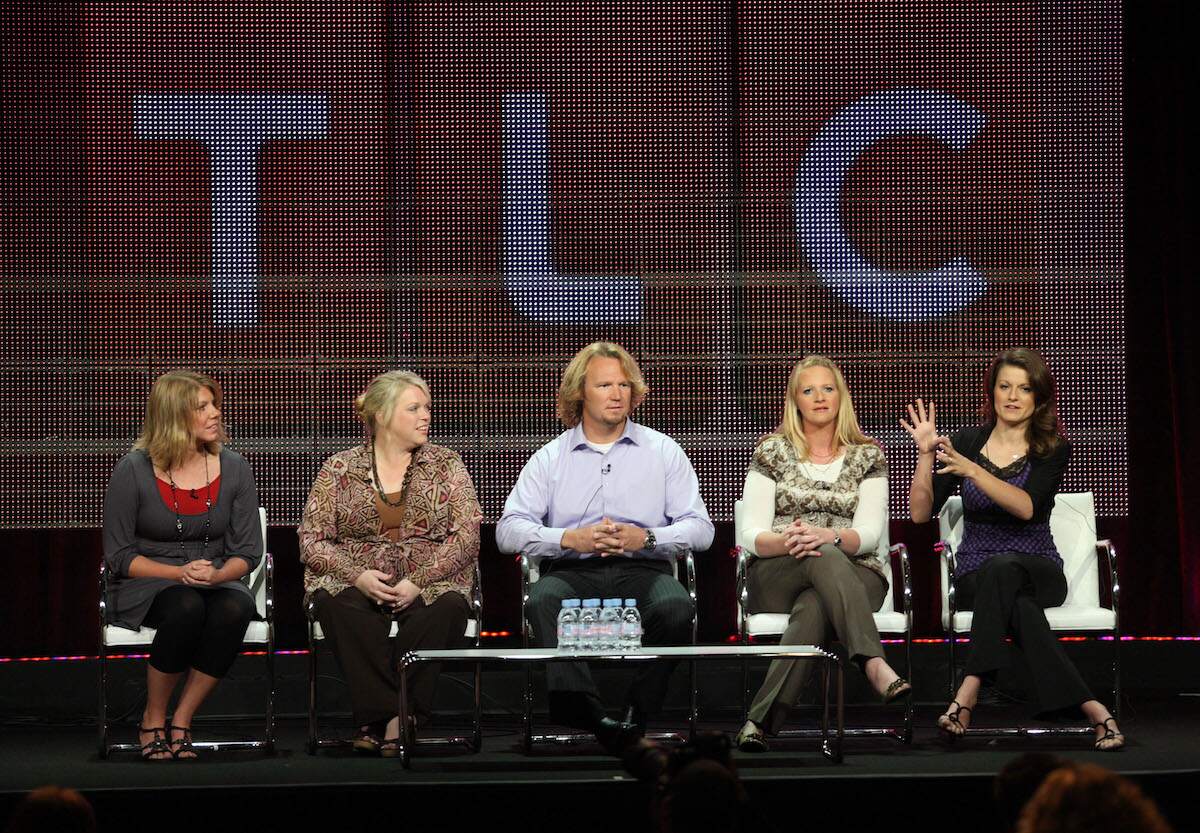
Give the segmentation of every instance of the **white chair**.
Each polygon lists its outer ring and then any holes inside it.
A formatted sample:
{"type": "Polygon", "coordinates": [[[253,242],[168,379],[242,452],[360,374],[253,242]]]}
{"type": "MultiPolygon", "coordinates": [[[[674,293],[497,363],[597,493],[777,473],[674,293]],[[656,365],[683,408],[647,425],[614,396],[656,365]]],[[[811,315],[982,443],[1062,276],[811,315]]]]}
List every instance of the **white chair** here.
{"type": "MultiPolygon", "coordinates": [[[[317,707],[317,647],[325,638],[320,624],[316,619],[314,605],[311,600],[304,605],[308,627],[308,735],[307,750],[310,755],[316,754],[319,749],[350,745],[350,740],[321,737],[317,707]]],[[[405,741],[418,745],[469,745],[475,753],[481,750],[482,742],[480,687],[481,666],[477,662],[474,668],[474,687],[475,699],[472,737],[467,738],[458,736],[417,739],[412,736],[405,741]]],[[[464,638],[473,642],[479,648],[483,626],[483,608],[480,573],[477,569],[470,600],[471,615],[466,622],[464,638]]],[[[392,621],[389,637],[394,638],[398,632],[398,624],[392,621]]],[[[399,698],[398,694],[397,712],[399,712],[399,698]]]]}
{"type": "MultiPolygon", "coordinates": [[[[569,743],[586,742],[592,739],[592,734],[565,733],[533,735],[533,669],[531,664],[526,663],[526,676],[524,696],[523,745],[525,753],[531,752],[534,742],[569,743]]],[[[531,588],[540,578],[539,559],[522,554],[519,558],[521,570],[521,614],[523,647],[531,647],[532,629],[527,613],[531,588]]],[[[694,557],[692,551],[685,551],[672,562],[674,576],[679,579],[679,568],[682,561],[684,572],[684,583],[693,605],[692,630],[692,645],[696,644],[698,629],[698,611],[696,589],[694,557]]],[[[695,660],[689,663],[689,710],[688,727],[689,737],[694,737],[698,718],[698,697],[695,660]]],[[[648,737],[659,739],[678,739],[678,734],[649,733],[648,737]]]]}
{"type": "MultiPolygon", "coordinates": [[[[1108,633],[1112,638],[1113,698],[1112,713],[1119,718],[1120,700],[1120,666],[1119,589],[1115,548],[1109,540],[1097,540],[1094,497],[1091,492],[1072,494],[1057,494],[1050,517],[1051,532],[1057,549],[1062,558],[1068,589],[1064,605],[1044,610],[1050,626],[1056,632],[1108,633]],[[1111,584],[1112,608],[1101,605],[1099,589],[1101,561],[1107,570],[1111,584]]],[[[949,658],[948,696],[953,698],[956,678],[955,649],[958,634],[971,632],[972,611],[958,611],[955,602],[955,552],[960,546],[963,533],[963,510],[961,496],[952,496],[939,513],[940,541],[936,547],[941,554],[942,623],[948,634],[949,658]]],[[[1080,727],[1045,729],[1028,729],[1014,727],[1006,729],[968,729],[969,734],[1080,734],[1093,732],[1092,728],[1080,727]]]]}
{"type": "MultiPolygon", "coordinates": [[[[261,647],[265,650],[268,690],[265,732],[261,740],[217,741],[198,741],[193,744],[198,748],[217,750],[257,748],[273,753],[275,742],[274,710],[275,706],[273,595],[273,558],[266,548],[267,536],[266,508],[259,507],[259,514],[264,556],[249,576],[248,583],[254,596],[257,618],[249,623],[242,643],[261,647]]],[[[148,648],[156,635],[156,629],[143,626],[136,631],[109,624],[107,620],[107,597],[108,579],[106,565],[102,557],[100,567],[99,590],[99,620],[101,637],[99,651],[99,753],[102,760],[114,751],[140,750],[139,744],[130,743],[110,744],[108,738],[107,687],[107,661],[110,649],[148,648]]]]}
{"type": "MultiPolygon", "coordinates": [[[[887,590],[880,610],[872,615],[880,634],[903,636],[905,649],[905,669],[903,676],[912,682],[911,642],[912,638],[912,594],[907,547],[902,543],[890,546],[886,524],[875,554],[883,564],[887,590]],[[902,605],[897,607],[892,585],[892,565],[895,561],[899,563],[902,585],[902,605]]],[[[752,555],[737,545],[737,565],[736,582],[738,633],[741,644],[749,644],[751,640],[778,639],[788,626],[789,613],[747,613],[748,591],[747,571],[752,555]]],[[[909,744],[912,738],[913,697],[905,697],[903,723],[900,728],[846,728],[845,735],[853,737],[886,736],[909,744]]],[[[737,500],[734,507],[735,521],[735,542],[740,540],[744,509],[743,500],[737,500]]],[[[743,719],[747,716],[750,693],[748,683],[748,663],[743,662],[743,719]]],[[[782,737],[811,737],[820,735],[820,730],[804,729],[779,732],[782,737]]]]}

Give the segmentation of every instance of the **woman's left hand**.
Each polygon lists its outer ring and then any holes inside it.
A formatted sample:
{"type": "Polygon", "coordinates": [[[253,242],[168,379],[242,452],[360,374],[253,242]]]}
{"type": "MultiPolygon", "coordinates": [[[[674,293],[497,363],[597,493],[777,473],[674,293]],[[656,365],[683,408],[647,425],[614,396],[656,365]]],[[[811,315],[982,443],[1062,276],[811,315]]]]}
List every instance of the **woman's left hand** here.
{"type": "Polygon", "coordinates": [[[211,586],[214,582],[218,571],[209,560],[197,560],[189,562],[185,567],[182,578],[183,584],[191,586],[211,586]]]}
{"type": "Polygon", "coordinates": [[[395,589],[400,596],[393,606],[394,611],[400,611],[405,609],[414,603],[416,599],[420,596],[422,589],[407,579],[403,579],[395,585],[395,589]]]}
{"type": "Polygon", "coordinates": [[[936,460],[942,464],[942,468],[937,470],[934,474],[950,474],[968,478],[974,478],[977,472],[977,465],[966,457],[955,450],[949,437],[939,437],[937,441],[937,449],[935,453],[936,460]]]}

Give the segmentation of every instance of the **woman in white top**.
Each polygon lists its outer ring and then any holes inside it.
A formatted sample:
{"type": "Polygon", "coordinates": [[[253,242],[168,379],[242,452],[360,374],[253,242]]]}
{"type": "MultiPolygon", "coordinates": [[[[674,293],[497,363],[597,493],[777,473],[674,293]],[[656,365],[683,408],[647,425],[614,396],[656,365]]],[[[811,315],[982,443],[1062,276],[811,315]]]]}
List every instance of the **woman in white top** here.
{"type": "MultiPolygon", "coordinates": [[[[792,369],[780,427],[756,446],[743,491],[743,522],[737,543],[752,555],[748,568],[748,613],[790,613],[790,618],[780,643],[823,645],[835,639],[842,643],[885,703],[909,694],[912,687],[887,664],[872,614],[882,605],[888,587],[876,549],[887,522],[887,464],[881,448],[860,430],[842,373],[829,358],[813,355],[802,360],[792,369]]],[[[766,751],[765,735],[777,733],[802,692],[813,666],[810,660],[774,660],[750,708],[748,720],[736,739],[742,751],[766,751]]]]}

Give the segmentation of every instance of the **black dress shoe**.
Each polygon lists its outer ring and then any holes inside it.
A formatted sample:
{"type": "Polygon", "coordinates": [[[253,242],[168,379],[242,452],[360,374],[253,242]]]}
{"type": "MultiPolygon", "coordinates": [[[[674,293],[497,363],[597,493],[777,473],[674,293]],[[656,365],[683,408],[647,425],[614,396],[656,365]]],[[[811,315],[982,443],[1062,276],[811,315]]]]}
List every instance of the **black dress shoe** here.
{"type": "Polygon", "coordinates": [[[594,730],[595,736],[602,747],[609,753],[618,757],[622,757],[627,749],[638,741],[643,735],[636,725],[630,723],[618,721],[608,717],[600,719],[594,730]]]}
{"type": "Polygon", "coordinates": [[[633,705],[628,705],[623,716],[623,722],[637,727],[639,734],[645,735],[647,730],[647,715],[639,708],[633,705]]]}

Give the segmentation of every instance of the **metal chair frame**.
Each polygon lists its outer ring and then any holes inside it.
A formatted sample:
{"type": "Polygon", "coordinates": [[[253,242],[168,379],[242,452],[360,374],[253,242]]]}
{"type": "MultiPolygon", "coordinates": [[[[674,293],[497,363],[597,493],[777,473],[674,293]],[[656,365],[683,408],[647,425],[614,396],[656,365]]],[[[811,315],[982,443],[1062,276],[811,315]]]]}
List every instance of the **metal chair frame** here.
{"type": "MultiPolygon", "coordinates": [[[[533,734],[533,667],[527,664],[524,694],[524,708],[522,724],[523,748],[526,753],[531,752],[535,743],[575,744],[593,742],[593,735],[584,733],[565,733],[533,734]]],[[[531,587],[540,577],[537,560],[522,553],[519,557],[521,572],[521,603],[522,647],[531,648],[532,628],[527,615],[531,587]]],[[[684,583],[693,605],[692,630],[692,645],[696,644],[698,633],[698,616],[694,556],[691,551],[685,551],[673,561],[674,575],[678,580],[680,561],[684,569],[684,583]]],[[[694,737],[698,719],[697,664],[693,659],[689,664],[689,696],[688,737],[694,737]]],[[[647,737],[660,740],[680,741],[679,733],[648,733],[647,737]]]]}
{"type": "MultiPolygon", "coordinates": [[[[266,549],[266,510],[260,506],[259,515],[264,548],[263,559],[249,577],[250,586],[255,588],[256,611],[260,619],[251,622],[247,633],[260,630],[256,625],[262,625],[265,630],[264,637],[244,640],[244,645],[265,645],[267,670],[267,705],[265,730],[261,740],[215,741],[194,741],[195,748],[210,750],[259,749],[273,753],[275,746],[275,700],[276,696],[274,660],[274,580],[273,557],[266,549]]],[[[107,704],[109,629],[118,627],[107,623],[107,604],[108,574],[106,564],[102,557],[99,574],[99,618],[100,634],[98,658],[99,673],[98,736],[98,750],[100,759],[107,759],[112,752],[141,750],[137,743],[108,743],[109,727],[107,704]]],[[[142,627],[127,641],[119,643],[124,647],[148,647],[154,639],[155,629],[142,627]]]]}
{"type": "MultiPolygon", "coordinates": [[[[955,533],[963,516],[960,496],[956,496],[949,499],[939,515],[942,539],[935,546],[935,550],[942,558],[943,625],[947,632],[948,654],[948,698],[954,697],[956,678],[956,645],[958,638],[955,622],[957,613],[955,582],[956,562],[954,551],[962,536],[955,533]]],[[[1111,664],[1113,674],[1112,711],[1115,718],[1120,719],[1121,691],[1120,654],[1121,635],[1119,613],[1120,588],[1117,570],[1117,551],[1109,539],[1097,539],[1094,544],[1098,572],[1102,569],[1108,571],[1112,604],[1113,628],[1071,628],[1055,629],[1059,633],[1093,633],[1106,630],[1111,637],[1113,648],[1111,664]]],[[[970,736],[995,737],[1094,734],[1093,727],[1012,727],[967,728],[966,734],[970,736]]],[[[1084,500],[1094,505],[1092,493],[1058,494],[1052,515],[1075,500],[1084,500]]],[[[1089,530],[1095,535],[1095,515],[1092,511],[1089,530]]]]}
{"type": "MultiPolygon", "coordinates": [[[[912,684],[912,640],[913,624],[911,579],[908,552],[905,544],[888,545],[885,537],[878,554],[887,553],[892,569],[898,564],[902,579],[901,594],[905,626],[903,633],[905,652],[905,676],[912,684]]],[[[749,644],[751,640],[781,636],[781,631],[751,633],[749,629],[748,598],[748,566],[752,556],[738,545],[735,550],[737,559],[736,580],[738,637],[742,644],[749,644]]],[[[905,700],[903,719],[900,728],[850,727],[844,730],[845,737],[888,737],[906,744],[911,743],[913,731],[913,698],[909,695],[905,700]]],[[[747,660],[742,662],[742,720],[748,719],[750,692],[747,660]]],[[[797,737],[808,738],[821,736],[821,729],[789,729],[778,732],[778,737],[797,737]]],[[[894,588],[889,580],[885,603],[890,602],[889,608],[895,611],[894,588]]],[[[735,542],[740,524],[741,500],[735,501],[735,542]]],[[[889,629],[887,633],[896,632],[889,629]]]]}
{"type": "MultiPolygon", "coordinates": [[[[308,737],[306,748],[309,755],[314,755],[321,749],[350,746],[351,740],[321,737],[317,707],[317,647],[324,639],[315,616],[315,606],[311,599],[305,603],[308,646],[308,737]]],[[[410,732],[406,734],[406,743],[421,746],[466,745],[476,752],[482,748],[482,713],[480,697],[482,667],[477,663],[474,668],[474,687],[473,727],[471,736],[454,736],[418,738],[410,732]]],[[[469,602],[472,614],[468,621],[464,637],[473,640],[474,647],[480,648],[483,628],[483,604],[480,572],[477,568],[469,602]]],[[[389,636],[394,637],[399,630],[394,620],[389,636]]],[[[399,712],[399,688],[397,714],[399,712]]]]}

